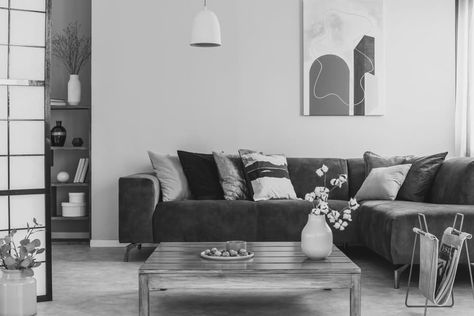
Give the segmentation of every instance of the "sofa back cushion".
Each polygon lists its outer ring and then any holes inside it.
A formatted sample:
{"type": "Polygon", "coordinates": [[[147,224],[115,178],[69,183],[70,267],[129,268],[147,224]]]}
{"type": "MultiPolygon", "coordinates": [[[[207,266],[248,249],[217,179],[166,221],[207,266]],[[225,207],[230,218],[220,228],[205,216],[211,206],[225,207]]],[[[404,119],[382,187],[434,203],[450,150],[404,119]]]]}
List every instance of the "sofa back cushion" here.
{"type": "Polygon", "coordinates": [[[457,204],[474,205],[474,158],[453,158],[445,161],[442,165],[438,172],[432,187],[429,202],[439,204],[457,204]]]}
{"type": "MultiPolygon", "coordinates": [[[[327,158],[287,158],[289,174],[296,193],[299,198],[304,198],[305,194],[313,191],[316,186],[323,186],[323,179],[316,175],[315,171],[324,164],[329,168],[327,179],[328,185],[331,178],[335,178],[340,174],[348,174],[347,163],[345,159],[327,158]]],[[[348,185],[345,185],[341,188],[336,189],[330,193],[330,199],[337,200],[347,200],[349,197],[349,189],[348,185]]]]}
{"type": "Polygon", "coordinates": [[[366,177],[365,174],[365,162],[363,158],[353,158],[351,159],[347,159],[348,173],[349,195],[350,197],[354,197],[359,190],[363,183],[366,177]]]}

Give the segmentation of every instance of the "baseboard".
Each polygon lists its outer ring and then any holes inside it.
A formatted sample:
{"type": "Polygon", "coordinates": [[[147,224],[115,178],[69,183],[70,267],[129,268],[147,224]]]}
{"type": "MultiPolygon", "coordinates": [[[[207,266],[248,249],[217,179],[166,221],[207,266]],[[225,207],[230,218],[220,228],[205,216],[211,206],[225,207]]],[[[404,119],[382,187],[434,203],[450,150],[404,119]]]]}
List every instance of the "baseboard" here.
{"type": "Polygon", "coordinates": [[[128,245],[125,243],[121,243],[117,240],[94,240],[94,239],[90,241],[90,247],[124,247],[128,245]]]}

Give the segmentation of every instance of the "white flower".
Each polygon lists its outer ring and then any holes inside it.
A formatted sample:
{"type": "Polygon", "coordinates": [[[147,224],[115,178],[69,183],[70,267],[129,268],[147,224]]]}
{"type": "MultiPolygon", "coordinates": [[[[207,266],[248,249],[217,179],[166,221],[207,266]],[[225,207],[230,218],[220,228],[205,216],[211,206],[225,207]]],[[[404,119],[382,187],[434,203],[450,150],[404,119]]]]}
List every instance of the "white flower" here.
{"type": "Polygon", "coordinates": [[[314,192],[316,195],[316,197],[321,197],[322,194],[327,194],[329,193],[329,189],[325,187],[315,187],[314,192]]]}
{"type": "Polygon", "coordinates": [[[331,212],[335,219],[338,220],[341,214],[340,213],[340,212],[334,210],[334,211],[331,212]]]}
{"type": "Polygon", "coordinates": [[[346,230],[345,229],[345,227],[344,226],[340,226],[339,230],[342,231],[346,230]]]}
{"type": "Polygon", "coordinates": [[[358,209],[360,205],[358,204],[356,199],[355,198],[351,198],[349,202],[348,203],[349,208],[354,211],[358,209]]]}
{"type": "Polygon", "coordinates": [[[328,203],[322,200],[320,200],[317,206],[317,207],[322,213],[327,214],[329,212],[329,208],[328,203]]]}
{"type": "Polygon", "coordinates": [[[336,186],[337,181],[338,183],[337,179],[331,179],[330,182],[331,185],[336,186]]]}
{"type": "Polygon", "coordinates": [[[329,213],[328,215],[327,213],[327,218],[329,219],[330,223],[335,223],[336,221],[336,220],[332,214],[333,213],[329,213]]]}
{"type": "Polygon", "coordinates": [[[327,166],[323,164],[321,168],[321,170],[325,173],[329,172],[328,171],[328,167],[327,166]]]}
{"type": "Polygon", "coordinates": [[[343,213],[345,214],[349,214],[350,215],[352,211],[350,210],[352,209],[344,209],[343,213]]]}
{"type": "Polygon", "coordinates": [[[320,177],[324,176],[324,173],[321,168],[320,168],[316,170],[316,174],[320,177]]]}
{"type": "Polygon", "coordinates": [[[339,175],[339,176],[338,180],[343,184],[347,182],[347,176],[346,174],[343,174],[339,175]]]}
{"type": "Polygon", "coordinates": [[[312,214],[317,215],[321,215],[321,211],[319,209],[315,208],[313,208],[311,212],[312,214]]]}
{"type": "Polygon", "coordinates": [[[305,195],[305,200],[311,202],[313,202],[316,196],[317,195],[313,192],[309,193],[305,195]]]}
{"type": "Polygon", "coordinates": [[[334,225],[334,226],[336,229],[340,229],[341,226],[339,222],[336,222],[334,225]]]}
{"type": "Polygon", "coordinates": [[[347,227],[348,225],[348,223],[344,221],[343,221],[341,225],[344,227],[347,227]]]}
{"type": "Polygon", "coordinates": [[[343,219],[348,221],[352,221],[351,215],[346,213],[343,215],[343,219]]]}

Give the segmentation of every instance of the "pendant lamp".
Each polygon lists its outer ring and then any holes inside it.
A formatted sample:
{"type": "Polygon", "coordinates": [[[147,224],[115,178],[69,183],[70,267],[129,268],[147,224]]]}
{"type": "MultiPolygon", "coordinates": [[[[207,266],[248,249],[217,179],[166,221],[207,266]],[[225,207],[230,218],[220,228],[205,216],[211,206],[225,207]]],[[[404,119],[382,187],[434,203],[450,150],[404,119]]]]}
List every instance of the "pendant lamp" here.
{"type": "Polygon", "coordinates": [[[219,21],[215,13],[207,8],[207,0],[204,0],[204,7],[194,18],[191,36],[191,40],[190,45],[194,47],[218,47],[222,45],[221,41],[221,37],[220,26],[219,21]]]}

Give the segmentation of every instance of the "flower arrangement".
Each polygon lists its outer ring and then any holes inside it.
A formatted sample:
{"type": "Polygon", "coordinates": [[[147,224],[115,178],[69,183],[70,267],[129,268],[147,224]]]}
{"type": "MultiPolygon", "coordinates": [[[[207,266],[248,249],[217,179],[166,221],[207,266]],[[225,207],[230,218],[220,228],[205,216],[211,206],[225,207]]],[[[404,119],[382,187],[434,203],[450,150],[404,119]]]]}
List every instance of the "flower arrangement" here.
{"type": "Polygon", "coordinates": [[[9,234],[3,238],[0,238],[0,269],[13,270],[20,270],[27,276],[33,276],[34,274],[32,269],[41,265],[41,262],[36,262],[36,256],[44,252],[45,248],[40,248],[41,244],[39,239],[30,240],[32,235],[44,230],[38,228],[40,225],[34,217],[33,219],[34,226],[31,227],[27,222],[27,229],[25,237],[20,241],[18,247],[14,241],[14,237],[17,232],[16,230],[11,230],[9,234]]]}
{"type": "Polygon", "coordinates": [[[355,198],[351,198],[348,202],[348,206],[339,211],[331,209],[328,204],[329,194],[337,188],[340,188],[347,183],[347,174],[341,174],[336,178],[330,180],[331,189],[327,187],[327,175],[329,168],[323,164],[322,167],[316,170],[316,175],[321,178],[323,178],[323,182],[324,186],[317,186],[314,191],[306,194],[305,196],[305,200],[311,202],[313,206],[311,213],[313,215],[325,215],[328,219],[335,229],[343,231],[349,224],[352,220],[352,211],[355,211],[359,206],[355,198]]]}
{"type": "Polygon", "coordinates": [[[52,39],[52,51],[53,55],[61,59],[70,74],[79,74],[80,70],[85,62],[91,57],[91,41],[90,37],[81,36],[79,35],[81,26],[76,21],[75,23],[71,23],[65,28],[61,34],[55,34],[52,39]]]}

